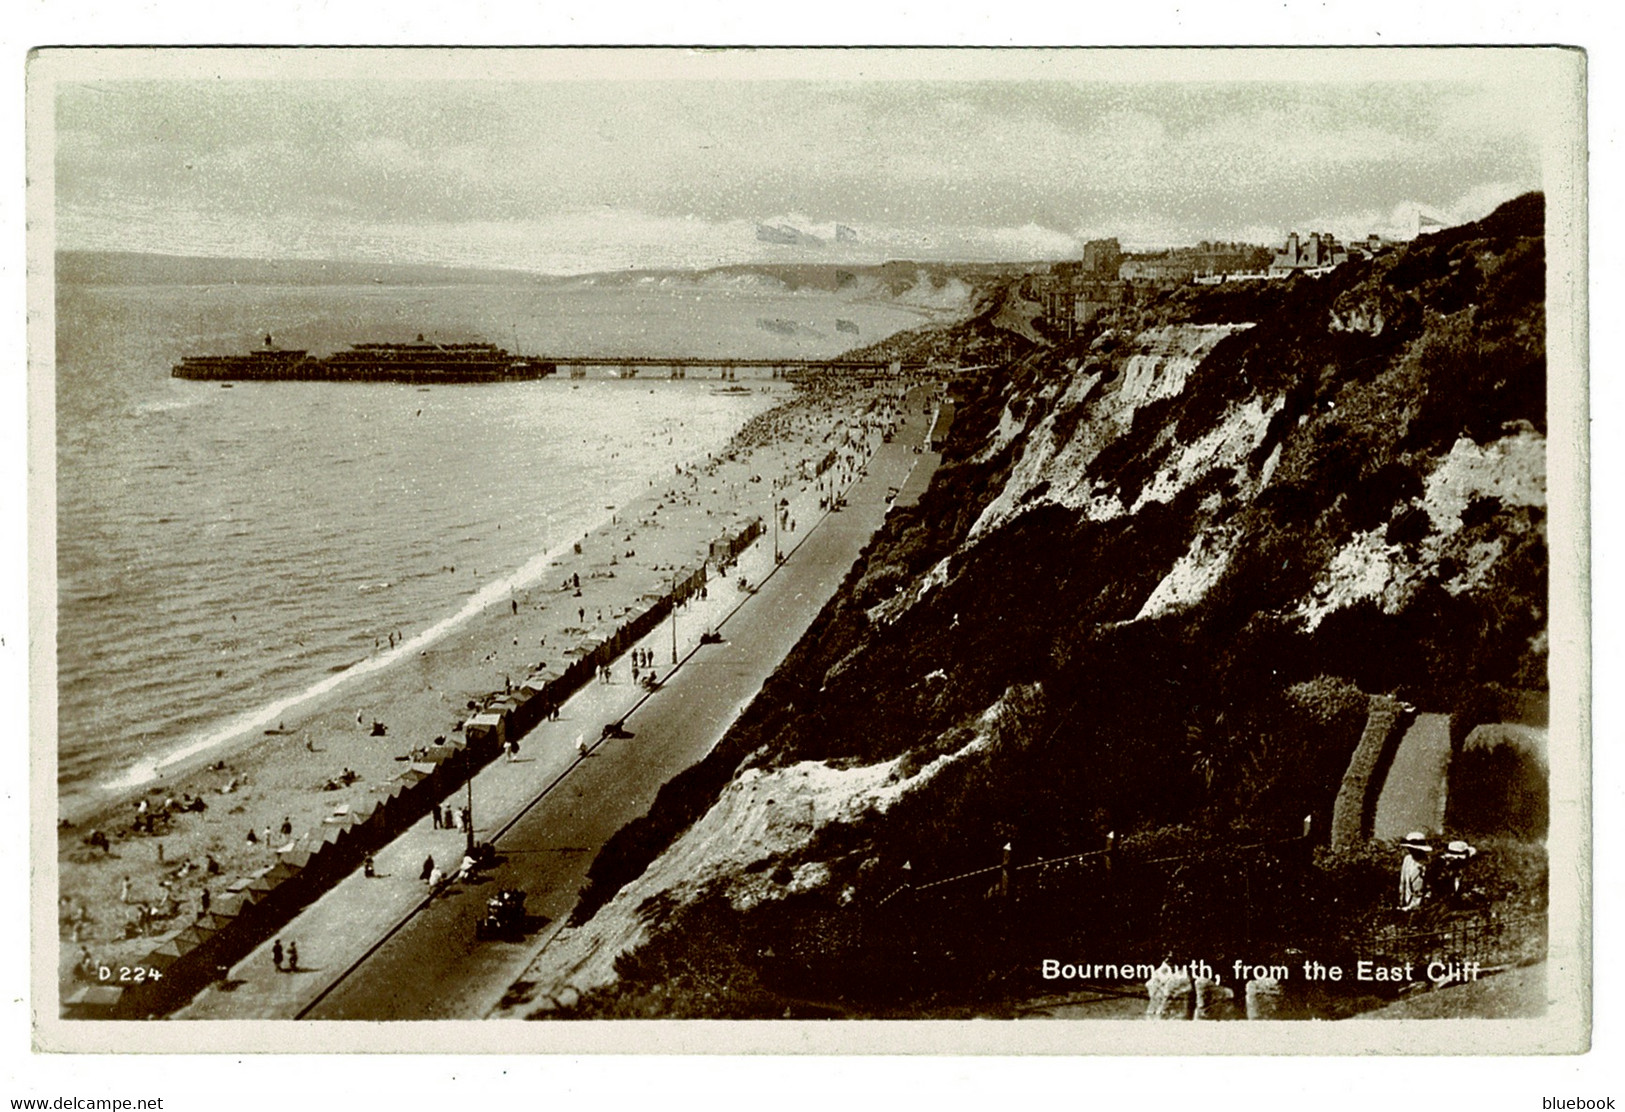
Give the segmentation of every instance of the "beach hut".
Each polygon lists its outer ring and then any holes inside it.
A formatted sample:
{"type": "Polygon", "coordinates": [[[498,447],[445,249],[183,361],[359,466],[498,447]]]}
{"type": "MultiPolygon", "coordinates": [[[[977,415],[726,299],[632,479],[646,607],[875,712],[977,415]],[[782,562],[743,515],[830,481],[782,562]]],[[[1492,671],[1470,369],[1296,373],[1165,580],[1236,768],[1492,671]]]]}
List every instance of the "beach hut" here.
{"type": "MultiPolygon", "coordinates": [[[[228,894],[214,903],[211,914],[232,919],[240,918],[247,914],[251,914],[253,906],[258,902],[254,895],[242,889],[228,890],[228,894]]],[[[239,882],[245,885],[249,882],[246,877],[239,882]]]]}
{"type": "Polygon", "coordinates": [[[175,941],[179,931],[165,939],[135,965],[165,972],[192,946],[183,947],[175,941]]]}
{"type": "Polygon", "coordinates": [[[313,855],[311,850],[300,848],[281,854],[279,858],[279,864],[295,871],[305,869],[313,855]]]}
{"type": "Polygon", "coordinates": [[[216,932],[202,927],[195,923],[177,933],[173,940],[182,957],[189,952],[202,946],[210,940],[216,932]]]}
{"type": "Polygon", "coordinates": [[[262,879],[269,882],[274,886],[278,886],[295,877],[301,872],[304,866],[304,860],[308,860],[308,855],[296,850],[294,853],[282,857],[266,870],[262,879]]]}
{"type": "Polygon", "coordinates": [[[439,745],[428,750],[424,761],[415,763],[413,767],[427,767],[432,771],[441,765],[457,757],[462,751],[462,747],[449,745],[439,745]]]}
{"type": "Polygon", "coordinates": [[[499,714],[486,711],[473,716],[466,721],[464,727],[464,736],[470,748],[481,749],[487,748],[493,752],[498,751],[505,747],[507,740],[505,718],[499,714]]]}
{"type": "Polygon", "coordinates": [[[199,928],[214,932],[218,932],[227,929],[236,919],[235,915],[214,911],[202,914],[198,917],[195,923],[199,928]]]}
{"type": "Polygon", "coordinates": [[[122,986],[96,984],[79,988],[63,999],[63,1006],[72,1018],[94,1019],[111,1018],[119,1009],[124,993],[122,986]]]}

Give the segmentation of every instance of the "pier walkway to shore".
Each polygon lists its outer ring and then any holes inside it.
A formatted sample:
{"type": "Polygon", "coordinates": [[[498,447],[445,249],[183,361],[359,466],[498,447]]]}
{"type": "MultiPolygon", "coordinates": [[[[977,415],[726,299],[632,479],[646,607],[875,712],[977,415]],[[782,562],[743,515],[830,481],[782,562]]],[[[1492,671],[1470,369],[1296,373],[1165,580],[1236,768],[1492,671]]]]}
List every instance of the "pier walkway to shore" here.
{"type": "MultiPolygon", "coordinates": [[[[747,551],[727,579],[713,579],[706,599],[692,601],[676,615],[680,664],[672,666],[672,623],[663,623],[638,646],[653,652],[663,686],[652,694],[630,684],[629,658],[617,662],[611,684],[590,683],[562,707],[559,721],[543,723],[523,739],[520,761],[499,759],[473,778],[472,790],[475,837],[496,844],[498,862],[465,883],[453,881],[432,894],[418,877],[428,856],[450,876],[463,855],[465,836],[424,819],[377,854],[373,879],[355,872],[307,908],[277,936],[285,946],[297,942],[301,967],[290,974],[274,968],[268,941],[175,1015],[195,1019],[349,1018],[366,1019],[475,1018],[490,1014],[516,979],[562,929],[599,848],[625,823],[645,813],[662,785],[710,751],[813,621],[886,515],[892,490],[919,491],[940,458],[930,451],[914,454],[930,427],[928,389],[912,390],[896,437],[878,448],[865,473],[846,491],[847,508],[820,516],[815,493],[794,500],[789,513],[801,523],[800,531],[777,536],[786,561],[774,568],[772,528],[747,551]],[[504,887],[527,891],[525,936],[514,940],[477,939],[475,929],[489,897],[504,887]],[[621,722],[630,737],[600,737],[606,723],[621,722]],[[700,634],[714,628],[724,643],[700,645],[700,634]],[[744,593],[734,583],[742,575],[752,587],[744,593]]],[[[469,797],[460,791],[444,802],[461,807],[469,797]]]]}

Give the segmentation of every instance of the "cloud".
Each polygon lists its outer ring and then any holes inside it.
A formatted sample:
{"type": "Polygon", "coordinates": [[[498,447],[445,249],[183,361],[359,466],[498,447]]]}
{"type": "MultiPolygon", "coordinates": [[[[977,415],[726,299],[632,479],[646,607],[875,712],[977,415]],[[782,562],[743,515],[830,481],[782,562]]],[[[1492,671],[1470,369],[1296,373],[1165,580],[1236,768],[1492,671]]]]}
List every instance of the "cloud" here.
{"type": "Polygon", "coordinates": [[[1215,84],[1136,84],[1038,81],[892,82],[441,82],[383,81],[135,82],[64,88],[58,108],[58,206],[66,246],[204,245],[209,253],[253,255],[298,249],[577,271],[628,266],[690,266],[814,255],[833,261],[948,257],[1028,259],[1065,257],[1085,237],[1114,234],[1131,243],[1176,243],[1272,228],[1271,242],[1292,227],[1383,219],[1415,198],[1453,198],[1448,213],[1489,207],[1496,198],[1539,186],[1540,112],[1503,105],[1507,83],[1317,85],[1312,81],[1215,84]],[[757,227],[794,229],[802,242],[762,242],[757,227]],[[858,229],[858,242],[838,238],[837,224],[858,229]]]}

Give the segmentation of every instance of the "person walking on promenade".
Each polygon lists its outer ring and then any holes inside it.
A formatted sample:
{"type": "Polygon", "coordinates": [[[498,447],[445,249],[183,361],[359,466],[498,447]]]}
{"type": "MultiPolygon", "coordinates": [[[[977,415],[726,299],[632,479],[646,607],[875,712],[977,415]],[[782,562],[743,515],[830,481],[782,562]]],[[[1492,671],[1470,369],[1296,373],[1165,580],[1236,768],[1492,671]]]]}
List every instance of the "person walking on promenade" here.
{"type": "Polygon", "coordinates": [[[277,971],[283,971],[284,952],[281,940],[278,939],[274,941],[271,955],[274,966],[277,971]]]}
{"type": "Polygon", "coordinates": [[[431,813],[433,828],[438,830],[442,828],[442,816],[440,808],[437,804],[431,808],[431,813]]]}
{"type": "Polygon", "coordinates": [[[298,971],[298,948],[296,942],[290,941],[287,950],[287,970],[289,973],[298,971]]]}
{"type": "Polygon", "coordinates": [[[372,854],[368,853],[363,857],[363,873],[366,878],[373,878],[376,876],[375,869],[375,863],[372,854]]]}
{"type": "Polygon", "coordinates": [[[420,872],[420,880],[428,881],[435,869],[434,860],[431,854],[426,860],[420,872]]]}

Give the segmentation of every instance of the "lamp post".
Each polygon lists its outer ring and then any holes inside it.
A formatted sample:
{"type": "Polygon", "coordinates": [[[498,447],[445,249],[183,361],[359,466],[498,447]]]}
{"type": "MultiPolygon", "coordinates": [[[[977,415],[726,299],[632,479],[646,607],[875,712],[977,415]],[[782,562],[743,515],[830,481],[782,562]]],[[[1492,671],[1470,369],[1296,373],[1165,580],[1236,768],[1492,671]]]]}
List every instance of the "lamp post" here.
{"type": "Polygon", "coordinates": [[[677,574],[674,570],[671,599],[672,603],[672,663],[675,667],[678,662],[677,615],[678,600],[676,595],[677,587],[677,574]]]}
{"type": "Polygon", "coordinates": [[[475,843],[474,836],[472,781],[474,769],[472,760],[470,759],[467,776],[467,818],[465,822],[466,850],[467,854],[472,857],[475,843]]]}

